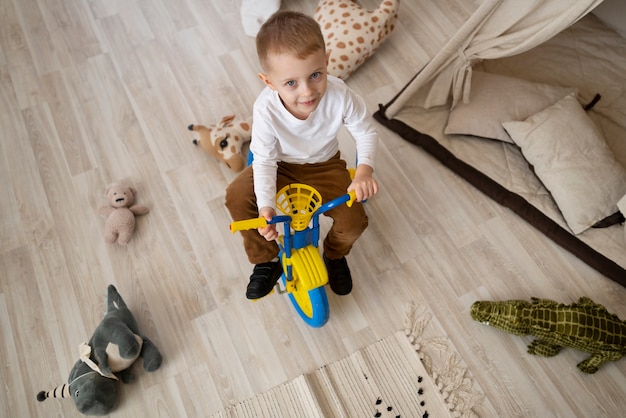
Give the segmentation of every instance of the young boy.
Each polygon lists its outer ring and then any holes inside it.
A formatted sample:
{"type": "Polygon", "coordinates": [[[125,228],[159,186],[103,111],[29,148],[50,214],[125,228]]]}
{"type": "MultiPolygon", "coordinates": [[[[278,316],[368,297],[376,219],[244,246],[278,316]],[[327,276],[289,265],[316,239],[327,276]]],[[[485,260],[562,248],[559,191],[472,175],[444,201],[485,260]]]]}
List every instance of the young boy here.
{"type": "MultiPolygon", "coordinates": [[[[254,156],[253,164],[237,176],[226,190],[226,205],[234,221],[261,216],[269,220],[275,215],[275,192],[289,183],[305,183],[317,189],[325,203],[354,189],[358,202],[377,194],[378,184],[372,176],[378,139],[378,135],[371,123],[364,101],[339,79],[327,74],[328,57],[320,27],[313,18],[297,12],[279,11],[263,24],[256,38],[257,52],[262,70],[259,76],[266,86],[254,103],[252,134],[250,149],[254,156]],[[358,159],[355,177],[351,180],[344,161],[340,158],[337,135],[343,125],[355,139],[358,159]]],[[[352,290],[352,279],[345,257],[367,226],[368,220],[361,203],[357,203],[350,208],[342,204],[326,213],[334,221],[323,243],[323,259],[328,270],[330,287],[336,294],[345,295],[352,290]]],[[[269,294],[283,271],[278,257],[277,232],[275,224],[261,228],[242,232],[244,247],[250,262],[255,265],[246,293],[248,299],[257,299],[269,294]]]]}

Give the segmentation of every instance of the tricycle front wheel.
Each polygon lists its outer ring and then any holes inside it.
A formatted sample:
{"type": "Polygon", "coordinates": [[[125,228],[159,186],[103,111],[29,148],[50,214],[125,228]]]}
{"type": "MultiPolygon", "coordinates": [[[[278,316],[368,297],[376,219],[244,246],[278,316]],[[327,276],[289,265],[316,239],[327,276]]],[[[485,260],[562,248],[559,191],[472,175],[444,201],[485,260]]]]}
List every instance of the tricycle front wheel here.
{"type": "MultiPolygon", "coordinates": [[[[315,327],[321,327],[329,320],[329,306],[326,292],[324,286],[328,280],[326,270],[317,248],[312,246],[308,246],[292,252],[291,259],[292,273],[293,281],[288,284],[284,273],[282,279],[291,301],[294,307],[303,320],[310,326],[315,327]]],[[[286,261],[283,256],[283,269],[287,271],[286,261]]]]}
{"type": "MultiPolygon", "coordinates": [[[[289,293],[289,297],[295,309],[303,320],[310,326],[318,328],[324,326],[327,322],[329,318],[329,305],[327,295],[324,287],[319,287],[307,291],[305,290],[296,290],[289,293]]],[[[283,282],[286,286],[284,274],[282,275],[283,282]]]]}

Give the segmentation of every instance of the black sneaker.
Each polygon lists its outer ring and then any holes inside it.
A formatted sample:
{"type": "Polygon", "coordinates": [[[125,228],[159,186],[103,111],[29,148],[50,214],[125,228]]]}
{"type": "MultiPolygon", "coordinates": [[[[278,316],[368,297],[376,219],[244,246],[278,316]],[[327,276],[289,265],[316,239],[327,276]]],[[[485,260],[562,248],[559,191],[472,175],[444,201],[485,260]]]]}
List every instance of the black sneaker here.
{"type": "Polygon", "coordinates": [[[246,296],[249,299],[258,299],[263,297],[270,293],[278,280],[281,276],[283,271],[281,262],[277,261],[273,262],[262,263],[255,265],[253,272],[250,278],[250,281],[247,287],[246,296]]]}
{"type": "Polygon", "coordinates": [[[334,293],[338,295],[346,295],[350,293],[352,289],[352,280],[350,271],[345,257],[334,260],[328,259],[324,253],[323,259],[328,272],[330,286],[334,293]]]}

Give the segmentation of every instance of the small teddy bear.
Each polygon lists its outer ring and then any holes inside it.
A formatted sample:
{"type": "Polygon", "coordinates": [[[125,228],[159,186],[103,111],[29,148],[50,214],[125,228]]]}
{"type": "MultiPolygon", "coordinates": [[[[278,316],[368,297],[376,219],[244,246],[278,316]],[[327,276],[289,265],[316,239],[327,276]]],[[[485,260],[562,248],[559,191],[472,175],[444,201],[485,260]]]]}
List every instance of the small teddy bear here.
{"type": "Polygon", "coordinates": [[[99,213],[107,217],[105,224],[105,242],[112,244],[116,242],[120,245],[124,246],[128,244],[134,232],[136,222],[135,216],[143,215],[148,213],[149,209],[142,205],[133,205],[137,191],[132,187],[121,184],[116,182],[111,184],[107,187],[105,192],[109,205],[100,208],[99,213]]]}
{"type": "Polygon", "coordinates": [[[243,154],[242,149],[243,144],[251,140],[252,118],[244,119],[237,119],[235,115],[230,115],[222,118],[220,122],[214,125],[207,126],[190,124],[188,127],[189,130],[197,132],[201,139],[194,139],[193,144],[198,145],[207,153],[213,156],[223,163],[234,172],[240,172],[246,165],[247,161],[243,154]]]}

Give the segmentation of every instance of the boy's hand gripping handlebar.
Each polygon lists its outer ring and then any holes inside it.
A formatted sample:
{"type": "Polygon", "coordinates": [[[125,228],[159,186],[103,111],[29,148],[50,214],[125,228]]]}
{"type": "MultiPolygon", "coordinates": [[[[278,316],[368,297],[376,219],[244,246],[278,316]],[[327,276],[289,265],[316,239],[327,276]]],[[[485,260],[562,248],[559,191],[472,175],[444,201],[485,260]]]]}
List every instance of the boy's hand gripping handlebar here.
{"type": "Polygon", "coordinates": [[[244,220],[231,222],[230,226],[230,230],[233,234],[238,231],[246,230],[255,229],[267,226],[269,224],[276,224],[282,222],[288,223],[292,220],[290,216],[284,216],[275,216],[269,221],[262,217],[255,218],[244,220]]]}

